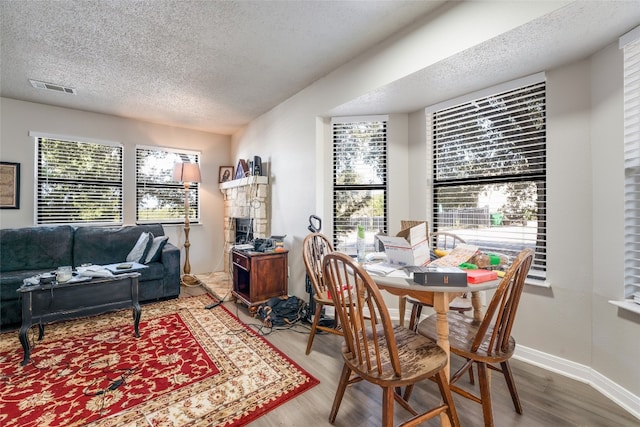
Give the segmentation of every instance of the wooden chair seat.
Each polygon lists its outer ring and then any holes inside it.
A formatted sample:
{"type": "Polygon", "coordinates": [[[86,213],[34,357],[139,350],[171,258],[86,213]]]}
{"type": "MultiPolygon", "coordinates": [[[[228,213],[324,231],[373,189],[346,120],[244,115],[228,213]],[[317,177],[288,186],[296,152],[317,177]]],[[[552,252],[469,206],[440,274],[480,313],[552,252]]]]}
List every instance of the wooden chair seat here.
{"type": "MultiPolygon", "coordinates": [[[[449,339],[451,352],[467,359],[473,358],[488,363],[499,363],[509,359],[513,355],[516,346],[516,342],[514,338],[510,336],[506,347],[494,350],[490,350],[490,341],[494,331],[494,327],[489,327],[482,342],[476,351],[472,350],[473,344],[473,339],[478,333],[481,323],[466,315],[450,310],[447,314],[447,318],[449,326],[449,339]]],[[[436,328],[436,315],[431,315],[418,324],[417,332],[431,339],[437,339],[436,328]]]]}
{"type": "MultiPolygon", "coordinates": [[[[396,375],[392,365],[387,346],[382,325],[378,325],[376,334],[369,328],[366,333],[370,343],[370,353],[375,355],[375,337],[379,337],[377,344],[380,349],[382,371],[371,370],[364,364],[359,362],[356,357],[350,357],[348,362],[354,372],[367,381],[383,386],[400,387],[430,378],[447,364],[447,355],[435,342],[408,329],[397,325],[393,327],[393,332],[396,342],[398,357],[403,368],[401,376],[396,375]]],[[[343,343],[342,348],[343,354],[348,355],[349,351],[347,346],[343,343]]]]}

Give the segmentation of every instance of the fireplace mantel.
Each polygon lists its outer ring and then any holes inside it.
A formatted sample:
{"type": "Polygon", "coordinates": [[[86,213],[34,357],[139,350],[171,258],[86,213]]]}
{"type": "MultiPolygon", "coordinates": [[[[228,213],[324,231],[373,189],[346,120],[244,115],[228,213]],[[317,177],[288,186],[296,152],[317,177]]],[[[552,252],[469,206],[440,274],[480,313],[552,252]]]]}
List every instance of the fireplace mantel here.
{"type": "Polygon", "coordinates": [[[268,185],[268,177],[264,176],[249,176],[249,177],[228,181],[221,183],[219,187],[222,192],[227,189],[245,186],[249,186],[257,184],[261,184],[268,185]]]}
{"type": "MultiPolygon", "coordinates": [[[[270,236],[270,219],[269,192],[268,177],[264,176],[250,176],[248,177],[220,183],[219,188],[224,196],[224,220],[225,254],[229,255],[235,242],[236,233],[235,224],[235,218],[251,218],[253,221],[253,236],[256,238],[266,238],[270,236]]],[[[225,272],[229,272],[229,256],[225,256],[225,272]]]]}

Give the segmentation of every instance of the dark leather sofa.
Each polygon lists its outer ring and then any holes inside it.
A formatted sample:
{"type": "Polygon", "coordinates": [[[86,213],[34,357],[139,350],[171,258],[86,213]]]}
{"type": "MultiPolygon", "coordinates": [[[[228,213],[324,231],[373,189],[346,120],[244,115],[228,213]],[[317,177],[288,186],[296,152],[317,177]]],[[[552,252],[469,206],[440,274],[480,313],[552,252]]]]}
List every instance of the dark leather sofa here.
{"type": "MultiPolygon", "coordinates": [[[[69,265],[75,267],[89,263],[96,265],[112,264],[125,261],[128,254],[134,246],[142,232],[150,232],[156,237],[165,235],[161,224],[114,227],[90,226],[77,227],[67,226],[18,228],[0,230],[0,328],[7,329],[19,326],[21,322],[21,303],[17,289],[23,284],[23,280],[35,275],[55,270],[58,266],[69,265]]],[[[142,271],[139,280],[139,294],[140,302],[144,302],[178,297],[180,290],[180,250],[168,241],[164,247],[159,261],[148,263],[149,268],[142,271]]]]}

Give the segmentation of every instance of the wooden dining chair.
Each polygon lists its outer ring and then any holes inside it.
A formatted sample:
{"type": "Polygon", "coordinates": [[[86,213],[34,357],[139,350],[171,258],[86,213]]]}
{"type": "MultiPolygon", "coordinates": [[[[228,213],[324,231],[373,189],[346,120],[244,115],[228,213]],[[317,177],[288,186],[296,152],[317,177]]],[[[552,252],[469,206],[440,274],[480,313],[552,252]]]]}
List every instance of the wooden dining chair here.
{"type": "MultiPolygon", "coordinates": [[[[486,311],[484,318],[480,321],[453,311],[448,312],[449,338],[451,352],[466,359],[465,364],[450,378],[451,390],[482,405],[485,426],[494,426],[491,399],[488,369],[496,370],[503,374],[517,414],[522,414],[522,409],[509,363],[514,352],[516,343],[511,334],[524,284],[534,256],[534,250],[525,249],[519,253],[502,279],[486,311]],[[479,380],[479,397],[476,391],[469,391],[454,384],[468,371],[473,369],[474,363],[477,367],[479,380]]],[[[417,329],[418,333],[432,339],[437,339],[436,322],[436,315],[432,315],[420,322],[417,329]]]]}
{"type": "MultiPolygon", "coordinates": [[[[466,243],[464,239],[453,233],[447,232],[435,232],[430,235],[433,240],[433,249],[439,249],[444,251],[448,251],[454,248],[459,244],[466,243]]],[[[412,306],[410,317],[409,327],[411,329],[415,331],[424,306],[432,306],[411,298],[407,298],[407,300],[412,306]]],[[[473,309],[471,298],[467,295],[455,298],[449,305],[449,309],[462,313],[473,309]]]]}
{"type": "Polygon", "coordinates": [[[445,373],[448,356],[434,341],[401,326],[392,324],[389,313],[378,287],[365,270],[349,256],[338,251],[324,256],[324,279],[332,297],[343,328],[344,343],[342,347],[343,367],[330,415],[329,422],[334,423],[347,386],[363,380],[379,386],[383,389],[382,418],[381,426],[390,427],[394,423],[394,405],[396,401],[413,416],[401,425],[411,427],[445,412],[452,426],[460,425],[445,373]],[[432,378],[438,385],[443,402],[420,414],[408,402],[414,383],[432,378]],[[405,398],[400,393],[401,387],[405,387],[405,398]]]}
{"type": "Polygon", "coordinates": [[[329,253],[333,252],[332,245],[326,236],[320,233],[313,233],[306,236],[303,242],[303,249],[302,254],[308,277],[313,287],[313,297],[315,304],[315,310],[308,340],[306,351],[307,356],[310,353],[315,335],[318,330],[342,336],[342,332],[336,315],[332,326],[327,326],[319,324],[324,306],[334,306],[333,302],[329,296],[328,290],[323,280],[323,258],[329,253]]]}

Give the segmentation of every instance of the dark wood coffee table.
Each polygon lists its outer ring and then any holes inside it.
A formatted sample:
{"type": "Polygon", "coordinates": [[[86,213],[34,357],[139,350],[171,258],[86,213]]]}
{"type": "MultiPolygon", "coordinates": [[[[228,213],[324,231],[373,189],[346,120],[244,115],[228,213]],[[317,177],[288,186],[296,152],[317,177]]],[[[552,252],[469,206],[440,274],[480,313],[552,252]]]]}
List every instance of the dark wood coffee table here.
{"type": "Polygon", "coordinates": [[[38,341],[44,337],[44,324],[83,317],[97,315],[129,307],[133,308],[133,315],[135,336],[139,337],[139,323],[141,316],[141,308],[139,302],[138,279],[141,273],[127,273],[105,278],[95,278],[85,281],[26,286],[22,286],[18,291],[21,295],[22,303],[22,323],[19,333],[19,338],[24,350],[23,366],[27,364],[30,358],[30,346],[27,334],[32,325],[37,324],[39,329],[38,341]]]}

